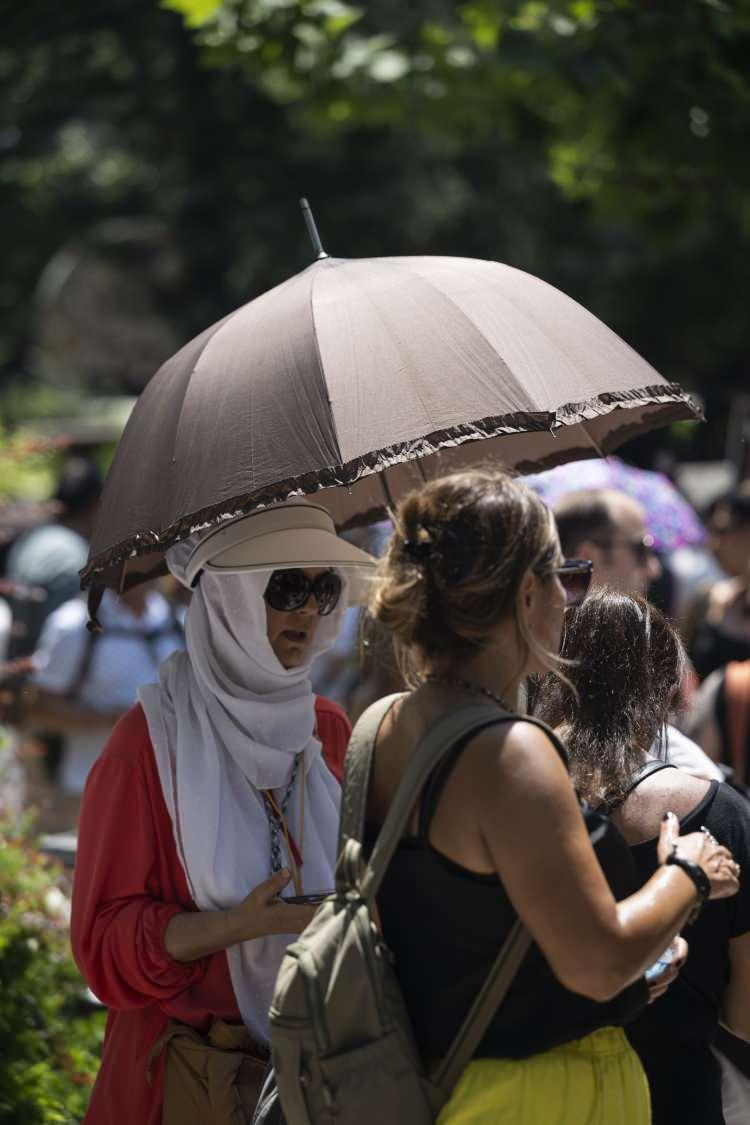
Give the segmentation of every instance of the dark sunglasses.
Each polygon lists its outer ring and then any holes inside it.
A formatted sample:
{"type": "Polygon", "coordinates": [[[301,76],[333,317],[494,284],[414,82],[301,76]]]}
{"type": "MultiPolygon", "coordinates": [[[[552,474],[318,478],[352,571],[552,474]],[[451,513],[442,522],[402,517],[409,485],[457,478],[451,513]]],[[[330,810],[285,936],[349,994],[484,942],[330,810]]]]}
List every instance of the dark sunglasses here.
{"type": "Polygon", "coordinates": [[[593,565],[592,560],[580,559],[566,559],[558,565],[546,568],[544,573],[557,575],[564,590],[566,598],[566,607],[574,607],[580,605],[588,593],[592,577],[593,565]]]}
{"type": "Polygon", "coordinates": [[[319,615],[327,616],[337,607],[342,591],[342,579],[335,571],[326,571],[313,579],[308,577],[301,568],[275,570],[271,575],[263,597],[271,607],[279,612],[294,612],[306,605],[311,595],[315,597],[319,615]]]}

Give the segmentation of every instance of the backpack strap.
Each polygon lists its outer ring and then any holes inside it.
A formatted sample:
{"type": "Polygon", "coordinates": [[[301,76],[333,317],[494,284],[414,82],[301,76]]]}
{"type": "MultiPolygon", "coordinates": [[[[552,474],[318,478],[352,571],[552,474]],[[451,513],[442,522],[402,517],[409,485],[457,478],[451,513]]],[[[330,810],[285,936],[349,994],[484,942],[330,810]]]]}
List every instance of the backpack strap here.
{"type": "MultiPolygon", "coordinates": [[[[424,734],[407,763],[371,853],[368,866],[361,879],[361,891],[364,899],[371,904],[377,893],[414,808],[428,778],[434,769],[455,744],[479,732],[485,727],[523,717],[501,712],[492,703],[463,706],[438,719],[424,734]]],[[[357,781],[364,790],[361,806],[364,812],[369,781],[369,767],[366,776],[361,771],[357,776],[357,781]]],[[[371,766],[373,748],[371,744],[368,757],[371,766]]]]}
{"type": "MultiPolygon", "coordinates": [[[[463,742],[489,726],[524,718],[518,715],[500,713],[495,706],[478,704],[463,707],[437,721],[424,735],[407,765],[373,849],[369,864],[361,879],[361,893],[366,902],[372,903],[417,800],[431,772],[458,742],[463,742]]],[[[517,917],[512,928],[446,1055],[430,1078],[447,1099],[460,1074],[473,1055],[492,1018],[500,1006],[531,943],[531,936],[517,917]]]]}
{"type": "MultiPolygon", "coordinates": [[[[157,642],[163,637],[173,633],[176,637],[183,638],[184,629],[171,602],[168,620],[162,625],[149,631],[139,632],[119,626],[110,626],[106,631],[107,638],[116,637],[141,641],[148,647],[153,661],[158,666],[159,662],[158,657],[157,642]]],[[[79,700],[80,694],[91,670],[96,646],[104,633],[86,629],[84,647],[81,653],[75,676],[64,696],[66,700],[75,702],[79,700]]]]}
{"type": "Polygon", "coordinates": [[[64,699],[70,702],[78,702],[81,691],[90,671],[96,646],[101,634],[87,629],[84,633],[84,643],[74,677],[64,695],[64,699]]]}
{"type": "Polygon", "coordinates": [[[487,977],[446,1054],[431,1076],[431,1080],[443,1093],[447,1100],[461,1074],[472,1058],[492,1019],[500,1007],[522,963],[531,944],[531,937],[520,919],[516,919],[511,931],[492,965],[487,977]]]}
{"type": "Polygon", "coordinates": [[[360,716],[351,734],[345,757],[345,770],[342,789],[339,832],[337,855],[341,854],[345,841],[350,838],[361,843],[364,835],[364,825],[369,783],[375,746],[380,728],[385,718],[397,701],[403,699],[407,693],[395,693],[376,701],[360,716]]]}
{"type": "MultiPolygon", "coordinates": [[[[407,765],[360,882],[361,893],[368,905],[372,903],[417,800],[432,771],[458,742],[464,741],[489,726],[519,720],[532,723],[545,731],[563,760],[567,761],[564,749],[555,735],[544,723],[530,716],[499,712],[495,706],[481,704],[462,707],[438,720],[424,735],[407,765]]],[[[517,917],[512,928],[448,1051],[431,1076],[431,1080],[447,1099],[460,1074],[471,1059],[492,1018],[502,1003],[531,944],[531,936],[517,917]]],[[[357,722],[348,750],[342,804],[341,844],[337,880],[352,881],[359,868],[360,849],[370,772],[377,734],[384,718],[401,694],[378,701],[357,722]]]]}

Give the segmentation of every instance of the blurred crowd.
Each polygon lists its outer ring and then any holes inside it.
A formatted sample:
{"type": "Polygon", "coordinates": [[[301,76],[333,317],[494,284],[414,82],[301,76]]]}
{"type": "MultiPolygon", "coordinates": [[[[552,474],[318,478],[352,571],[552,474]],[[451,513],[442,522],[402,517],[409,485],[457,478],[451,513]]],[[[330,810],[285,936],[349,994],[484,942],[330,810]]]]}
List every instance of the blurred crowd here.
{"type": "MultiPolygon", "coordinates": [[[[87,560],[88,544],[103,486],[96,462],[84,456],[70,456],[63,465],[45,518],[19,532],[7,527],[0,543],[0,660],[2,664],[2,741],[0,745],[0,810],[15,816],[25,807],[34,807],[41,831],[52,832],[74,828],[87,773],[118,717],[133,704],[138,686],[154,680],[159,663],[181,645],[186,592],[168,577],[117,595],[108,590],[100,609],[101,632],[89,631],[85,596],[81,593],[79,572],[87,560]]],[[[701,533],[665,535],[658,525],[665,513],[616,488],[578,488],[551,499],[565,556],[593,560],[593,585],[648,597],[676,624],[691,657],[678,708],[668,729],[668,758],[698,777],[727,779],[744,793],[750,778],[750,479],[714,499],[701,515],[701,533]]],[[[372,700],[400,686],[388,642],[371,628],[363,631],[361,610],[351,608],[333,650],[321,657],[313,671],[315,691],[340,703],[354,721],[372,700]]],[[[366,551],[379,556],[388,538],[388,522],[350,534],[366,551]]],[[[529,690],[529,708],[533,710],[533,684],[529,690]]]]}
{"type": "MultiPolygon", "coordinates": [[[[184,643],[184,620],[191,593],[169,576],[117,594],[107,590],[98,613],[102,630],[90,630],[87,602],[79,584],[102,491],[101,475],[93,460],[76,454],[63,463],[54,494],[39,519],[18,530],[5,523],[0,549],[0,817],[15,817],[30,809],[42,834],[76,833],[86,778],[119,718],[135,703],[138,688],[157,679],[159,665],[184,643]]],[[[587,479],[565,465],[568,487],[551,489],[548,473],[527,479],[554,511],[563,555],[574,570],[578,559],[593,563],[591,613],[620,612],[605,601],[615,594],[648,608],[644,598],[661,609],[683,639],[688,658],[676,677],[682,684],[667,726],[660,729],[649,753],[731,796],[745,826],[750,816],[750,659],[750,479],[713,499],[706,510],[696,514],[670,481],[617,464],[624,486],[578,487],[587,479]]],[[[365,628],[360,608],[348,608],[335,644],[316,661],[311,673],[315,693],[339,703],[354,722],[372,701],[402,686],[389,639],[371,620],[365,628]]],[[[740,1121],[750,1106],[750,1046],[724,1029],[716,1042],[722,1072],[725,1121],[740,1121]]],[[[607,673],[630,681],[631,692],[645,666],[638,667],[637,644],[623,633],[621,643],[608,635],[607,673]]],[[[563,655],[573,657],[568,674],[596,667],[595,639],[580,635],[585,616],[578,615],[563,634],[563,655]]],[[[526,680],[526,710],[564,728],[563,718],[549,718],[550,698],[543,678],[526,680]]],[[[377,556],[384,552],[392,529],[387,522],[351,533],[358,546],[377,556]]],[[[671,631],[656,614],[654,644],[667,644],[671,631]]],[[[639,637],[648,656],[651,637],[639,637]]],[[[568,745],[575,760],[573,731],[568,745]]],[[[604,692],[604,673],[596,681],[604,692]]]]}
{"type": "Polygon", "coordinates": [[[34,808],[37,828],[45,834],[75,829],[86,776],[118,718],[134,703],[139,685],[155,680],[158,664],[183,644],[184,603],[170,579],[144,584],[117,596],[107,590],[99,613],[102,631],[89,631],[86,600],[81,591],[79,572],[88,558],[89,540],[102,490],[101,474],[93,459],[73,455],[62,466],[52,504],[45,510],[49,517],[14,535],[5,533],[1,557],[0,650],[3,672],[3,737],[0,764],[0,811],[15,817],[26,807],[34,808]]]}

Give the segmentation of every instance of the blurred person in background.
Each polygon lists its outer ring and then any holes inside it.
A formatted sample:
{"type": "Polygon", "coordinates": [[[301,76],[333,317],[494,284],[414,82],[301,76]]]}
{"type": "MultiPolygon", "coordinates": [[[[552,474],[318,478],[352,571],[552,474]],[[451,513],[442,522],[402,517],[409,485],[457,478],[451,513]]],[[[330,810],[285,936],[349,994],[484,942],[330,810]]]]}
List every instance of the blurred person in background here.
{"type": "Polygon", "coordinates": [[[5,575],[12,582],[42,590],[47,594],[44,600],[23,599],[13,606],[14,621],[9,657],[14,658],[30,655],[35,649],[46,618],[61,605],[80,593],[80,571],[87,561],[90,535],[102,489],[101,473],[94,461],[75,455],[64,462],[53,498],[59,506],[59,514],[54,521],[38,525],[20,536],[8,552],[5,575]]]}
{"type": "Polygon", "coordinates": [[[563,551],[567,554],[589,559],[594,563],[593,584],[607,586],[625,593],[645,595],[651,585],[661,575],[661,565],[653,550],[653,540],[647,529],[644,509],[638,502],[625,494],[614,490],[587,491],[569,493],[553,508],[563,551]]]}
{"type": "Polygon", "coordinates": [[[651,1086],[654,1125],[724,1125],[720,1068],[710,1048],[717,1036],[720,1020],[740,1036],[750,1037],[750,806],[727,785],[688,776],[653,754],[681,680],[686,657],[682,643],[663,615],[643,599],[600,588],[567,616],[562,653],[567,679],[548,677],[544,682],[537,714],[556,729],[568,752],[572,778],[581,797],[608,815],[630,845],[642,884],[656,871],[658,834],[664,815],[671,810],[679,817],[681,834],[701,829],[710,833],[731,850],[742,871],[739,895],[731,899],[708,903],[686,934],[690,948],[688,960],[671,989],[626,1027],[626,1034],[641,1058],[651,1086]]]}
{"type": "Polygon", "coordinates": [[[732,662],[712,672],[701,686],[684,723],[685,730],[715,762],[720,763],[728,772],[731,782],[747,794],[750,786],[750,660],[732,662]]]}
{"type": "Polygon", "coordinates": [[[689,613],[688,649],[697,673],[702,679],[733,661],[750,660],[750,479],[747,479],[713,504],[708,520],[710,547],[727,577],[709,587],[696,601],[689,613]]]}
{"type": "Polygon", "coordinates": [[[9,646],[12,623],[12,611],[7,601],[0,596],[0,819],[14,819],[22,812],[25,796],[25,787],[22,768],[18,760],[17,749],[17,735],[13,728],[4,722],[5,713],[12,698],[9,692],[8,681],[13,669],[5,663],[9,646]]]}
{"type": "MultiPolygon", "coordinates": [[[[630,497],[613,490],[587,491],[567,494],[554,509],[562,550],[567,557],[589,559],[593,562],[592,589],[605,586],[623,594],[646,596],[650,585],[661,575],[661,566],[653,551],[642,506],[630,497]]],[[[666,753],[671,763],[695,776],[712,780],[723,780],[724,773],[697,745],[673,725],[666,726],[666,753]]]]}
{"type": "Polygon", "coordinates": [[[173,605],[152,585],[141,585],[117,597],[112,591],[106,591],[98,614],[103,630],[95,633],[87,629],[88,611],[84,597],[73,598],[56,609],[47,620],[32,661],[35,669],[29,680],[34,693],[29,712],[34,722],[64,739],[58,791],[47,814],[49,829],[74,826],[87,776],[118,718],[134,704],[139,687],[155,679],[160,663],[183,645],[183,630],[173,605]]]}
{"type": "Polygon", "coordinates": [[[14,592],[9,595],[12,623],[7,652],[8,659],[17,663],[8,684],[13,698],[9,708],[10,734],[24,763],[29,794],[34,802],[47,803],[50,786],[55,786],[63,755],[63,738],[57,729],[46,729],[27,714],[26,707],[29,697],[26,688],[30,668],[29,659],[37,646],[46,618],[60,606],[80,594],[80,569],[86,564],[90,537],[102,488],[101,472],[95,462],[84,456],[68,456],[61,468],[53,498],[57,508],[56,519],[39,524],[21,534],[9,549],[5,562],[5,576],[14,592]]]}
{"type": "Polygon", "coordinates": [[[5,662],[8,653],[10,642],[13,616],[11,608],[8,602],[4,598],[0,597],[0,663],[5,662]]]}

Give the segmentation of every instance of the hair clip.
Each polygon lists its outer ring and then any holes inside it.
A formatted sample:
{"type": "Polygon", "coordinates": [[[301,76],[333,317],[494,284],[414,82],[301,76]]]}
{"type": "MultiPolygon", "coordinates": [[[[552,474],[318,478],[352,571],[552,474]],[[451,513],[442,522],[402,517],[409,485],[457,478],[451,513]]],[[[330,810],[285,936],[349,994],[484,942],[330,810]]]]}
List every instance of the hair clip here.
{"type": "Polygon", "coordinates": [[[431,556],[434,545],[432,540],[428,538],[417,540],[405,540],[403,544],[403,553],[410,561],[416,565],[423,565],[431,556]]]}

